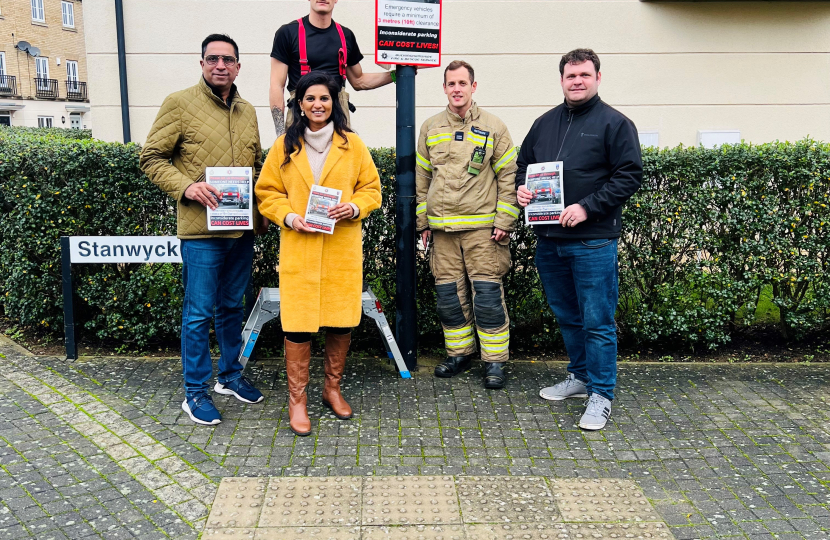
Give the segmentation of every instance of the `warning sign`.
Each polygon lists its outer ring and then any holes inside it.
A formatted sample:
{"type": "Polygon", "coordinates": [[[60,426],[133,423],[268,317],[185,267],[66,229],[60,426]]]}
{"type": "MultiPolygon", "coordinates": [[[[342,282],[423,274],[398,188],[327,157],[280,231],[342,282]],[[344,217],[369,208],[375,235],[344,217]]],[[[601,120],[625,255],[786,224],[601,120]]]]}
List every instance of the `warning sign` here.
{"type": "Polygon", "coordinates": [[[377,63],[428,66],[440,66],[441,18],[441,0],[376,0],[376,55],[375,59],[377,63]]]}

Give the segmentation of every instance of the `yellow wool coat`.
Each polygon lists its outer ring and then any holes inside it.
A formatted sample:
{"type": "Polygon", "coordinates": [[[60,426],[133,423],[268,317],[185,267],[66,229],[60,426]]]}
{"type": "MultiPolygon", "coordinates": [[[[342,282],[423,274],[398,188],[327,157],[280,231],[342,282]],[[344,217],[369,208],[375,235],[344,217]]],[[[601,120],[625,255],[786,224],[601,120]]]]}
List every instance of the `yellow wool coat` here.
{"type": "Polygon", "coordinates": [[[291,155],[290,162],[282,167],[285,158],[284,135],[278,139],[269,153],[255,189],[260,212],[272,222],[282,227],[279,265],[282,328],[287,332],[316,332],[322,327],[348,328],[358,326],[361,317],[362,273],[362,220],[381,205],[381,187],[378,173],[367,147],[355,133],[347,133],[347,141],[336,133],[319,180],[321,186],[342,190],[341,202],[353,203],[360,209],[357,217],[337,222],[333,235],[322,233],[301,233],[285,227],[285,219],[289,212],[304,216],[314,178],[304,144],[291,155]]]}

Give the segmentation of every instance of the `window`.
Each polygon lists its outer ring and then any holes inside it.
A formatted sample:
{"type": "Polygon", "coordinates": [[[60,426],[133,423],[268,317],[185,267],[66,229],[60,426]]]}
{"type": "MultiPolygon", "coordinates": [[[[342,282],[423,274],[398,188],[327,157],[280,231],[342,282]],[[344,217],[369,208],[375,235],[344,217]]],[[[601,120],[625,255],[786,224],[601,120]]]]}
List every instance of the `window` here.
{"type": "Polygon", "coordinates": [[[49,90],[49,85],[48,80],[49,76],[48,63],[48,58],[42,57],[35,57],[36,68],[37,86],[38,90],[49,90]]]}
{"type": "Polygon", "coordinates": [[[706,148],[714,148],[721,145],[728,144],[741,144],[741,136],[739,130],[720,130],[704,131],[702,130],[698,132],[698,144],[706,148]]]}
{"type": "Polygon", "coordinates": [[[5,52],[0,52],[0,94],[8,96],[9,95],[13,95],[17,93],[14,81],[14,77],[10,77],[6,75],[6,59],[5,52]]]}
{"type": "Polygon", "coordinates": [[[639,141],[642,147],[659,147],[659,135],[657,131],[638,131],[639,141]]]}
{"type": "Polygon", "coordinates": [[[53,117],[42,116],[38,116],[38,127],[41,128],[49,128],[53,127],[53,117]]]}
{"type": "Polygon", "coordinates": [[[64,27],[74,28],[74,3],[66,1],[62,1],[62,19],[64,27]]]}
{"type": "Polygon", "coordinates": [[[44,0],[31,0],[32,16],[33,21],[41,22],[45,22],[44,4],[44,0]]]}
{"type": "Polygon", "coordinates": [[[0,93],[5,95],[17,93],[12,88],[10,84],[10,78],[6,77],[6,63],[5,52],[0,52],[0,93]]]}
{"type": "Polygon", "coordinates": [[[69,91],[78,92],[79,88],[78,71],[78,65],[77,61],[72,61],[66,60],[67,80],[67,87],[69,91]]]}
{"type": "Polygon", "coordinates": [[[39,79],[49,79],[48,58],[44,57],[35,57],[36,69],[36,77],[39,79]]]}

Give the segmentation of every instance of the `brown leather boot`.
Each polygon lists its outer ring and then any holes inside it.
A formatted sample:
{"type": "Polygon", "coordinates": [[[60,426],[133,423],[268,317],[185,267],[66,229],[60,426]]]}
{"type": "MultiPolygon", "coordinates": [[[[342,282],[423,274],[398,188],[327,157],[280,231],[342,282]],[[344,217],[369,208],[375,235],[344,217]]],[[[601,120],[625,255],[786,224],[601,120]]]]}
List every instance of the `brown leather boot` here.
{"type": "Polygon", "coordinates": [[[297,436],[306,436],[311,434],[311,424],[307,411],[307,397],[306,390],[309,380],[309,370],[311,351],[311,342],[300,344],[294,343],[285,339],[285,354],[289,396],[288,403],[290,428],[297,436]]]}
{"type": "Polygon", "coordinates": [[[340,383],[345,369],[346,359],[350,344],[351,334],[339,335],[327,332],[326,339],[324,363],[325,373],[325,382],[322,397],[323,404],[331,409],[339,419],[348,419],[352,417],[352,410],[341,394],[340,383]]]}

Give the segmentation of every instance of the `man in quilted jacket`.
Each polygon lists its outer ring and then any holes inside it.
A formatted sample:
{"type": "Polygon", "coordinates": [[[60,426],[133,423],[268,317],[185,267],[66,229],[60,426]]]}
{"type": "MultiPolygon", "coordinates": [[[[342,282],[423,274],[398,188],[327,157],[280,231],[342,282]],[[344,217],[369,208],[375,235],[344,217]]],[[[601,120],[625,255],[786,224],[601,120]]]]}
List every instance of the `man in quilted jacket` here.
{"type": "MultiPolygon", "coordinates": [[[[221,416],[210,397],[208,382],[213,373],[209,338],[210,324],[215,315],[215,333],[220,351],[218,380],[214,387],[214,392],[233,396],[246,403],[259,403],[264,397],[242,374],[243,367],[237,360],[240,349],[243,314],[243,297],[251,276],[254,241],[253,231],[208,231],[206,207],[218,208],[219,189],[204,182],[206,167],[253,167],[256,180],[262,167],[262,154],[254,106],[240,97],[234,82],[240,70],[238,47],[234,40],[225,35],[212,34],[202,42],[202,76],[196,85],[168,96],[163,103],[148,136],[140,158],[141,167],[151,180],[177,202],[177,235],[181,239],[182,275],[184,290],[181,342],[185,398],[181,407],[195,423],[209,425],[221,423],[221,416]]],[[[268,224],[254,206],[253,215],[258,234],[266,232],[268,224]]]]}

